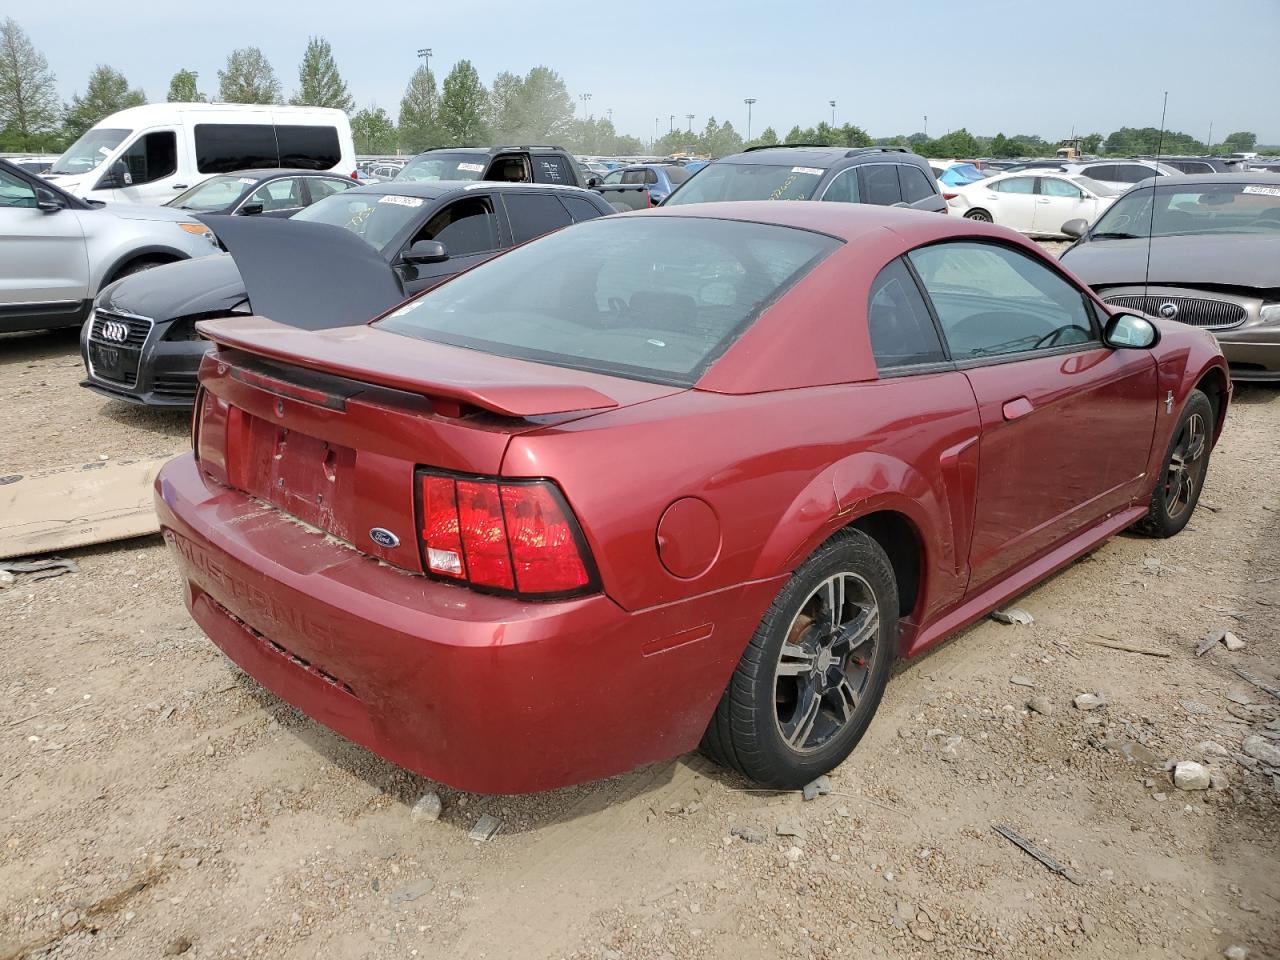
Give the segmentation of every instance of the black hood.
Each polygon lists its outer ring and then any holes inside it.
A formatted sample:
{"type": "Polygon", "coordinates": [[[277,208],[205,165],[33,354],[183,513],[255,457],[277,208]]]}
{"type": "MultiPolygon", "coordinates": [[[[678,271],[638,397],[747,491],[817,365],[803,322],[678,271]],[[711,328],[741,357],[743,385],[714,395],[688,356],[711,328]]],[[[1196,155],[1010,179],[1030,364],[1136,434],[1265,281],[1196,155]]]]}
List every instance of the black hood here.
{"type": "Polygon", "coordinates": [[[104,289],[97,302],[104,308],[151,318],[157,322],[165,322],[179,317],[208,313],[228,312],[246,300],[245,290],[235,263],[229,255],[221,254],[167,264],[125,277],[104,289]]]}
{"type": "Polygon", "coordinates": [[[1143,284],[1182,286],[1219,285],[1265,290],[1280,287],[1280,237],[1240,234],[1154,237],[1150,244],[1150,274],[1147,278],[1148,242],[1146,238],[1094,240],[1076,245],[1062,255],[1061,262],[1091,287],[1143,284]]]}
{"type": "Polygon", "coordinates": [[[405,299],[404,289],[395,270],[376,250],[352,233],[332,225],[284,219],[244,217],[200,216],[230,252],[249,296],[253,314],[311,331],[364,323],[405,299]]]}

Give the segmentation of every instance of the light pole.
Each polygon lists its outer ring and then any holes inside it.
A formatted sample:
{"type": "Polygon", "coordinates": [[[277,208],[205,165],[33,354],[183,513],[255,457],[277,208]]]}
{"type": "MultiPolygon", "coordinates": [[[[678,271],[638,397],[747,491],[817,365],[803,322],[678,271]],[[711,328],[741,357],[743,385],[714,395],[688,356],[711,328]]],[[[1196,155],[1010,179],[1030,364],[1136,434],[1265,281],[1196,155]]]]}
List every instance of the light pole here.
{"type": "Polygon", "coordinates": [[[751,139],[752,115],[752,107],[755,102],[757,102],[757,98],[745,98],[744,102],[748,107],[747,138],[748,143],[751,139]]]}
{"type": "Polygon", "coordinates": [[[672,133],[674,129],[674,121],[675,115],[669,115],[669,133],[672,133]]]}
{"type": "Polygon", "coordinates": [[[688,127],[688,131],[691,135],[691,128],[692,120],[695,115],[693,114],[687,114],[686,118],[688,121],[689,126],[688,127]]]}
{"type": "Polygon", "coordinates": [[[660,118],[655,117],[655,122],[654,149],[656,153],[656,145],[659,138],[659,126],[660,118]]]}
{"type": "Polygon", "coordinates": [[[927,125],[928,119],[926,114],[923,117],[924,125],[923,130],[923,134],[927,139],[927,125]]]}
{"type": "Polygon", "coordinates": [[[835,115],[836,101],[833,99],[828,101],[831,108],[832,114],[832,118],[831,125],[833,129],[835,126],[835,115]]]}
{"type": "Polygon", "coordinates": [[[586,105],[592,98],[592,93],[583,93],[579,95],[578,99],[586,105]]]}
{"type": "Polygon", "coordinates": [[[612,124],[612,116],[613,112],[612,108],[607,108],[606,111],[610,124],[612,124]]]}
{"type": "Polygon", "coordinates": [[[417,57],[424,60],[427,71],[429,72],[429,62],[433,52],[431,48],[421,48],[417,50],[417,57]]]}

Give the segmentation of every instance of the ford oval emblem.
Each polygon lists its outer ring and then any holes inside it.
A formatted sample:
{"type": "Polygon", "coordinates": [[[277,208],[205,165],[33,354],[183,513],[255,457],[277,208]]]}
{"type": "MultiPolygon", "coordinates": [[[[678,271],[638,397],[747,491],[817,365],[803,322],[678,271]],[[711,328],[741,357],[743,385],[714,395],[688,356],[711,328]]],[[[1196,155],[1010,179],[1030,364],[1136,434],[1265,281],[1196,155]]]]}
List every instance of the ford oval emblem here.
{"type": "Polygon", "coordinates": [[[399,538],[393,533],[385,528],[376,527],[369,530],[369,535],[376,545],[389,549],[394,548],[399,546],[400,542],[399,538]]]}

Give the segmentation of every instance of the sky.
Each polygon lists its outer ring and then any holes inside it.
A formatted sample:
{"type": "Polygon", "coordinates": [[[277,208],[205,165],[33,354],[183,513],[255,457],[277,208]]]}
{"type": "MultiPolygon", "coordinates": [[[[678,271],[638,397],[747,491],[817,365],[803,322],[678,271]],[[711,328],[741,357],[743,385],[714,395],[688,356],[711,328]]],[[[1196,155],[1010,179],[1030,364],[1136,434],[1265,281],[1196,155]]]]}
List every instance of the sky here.
{"type": "Polygon", "coordinates": [[[747,97],[753,97],[751,132],[831,121],[833,98],[836,124],[853,122],[877,137],[923,130],[935,137],[963,126],[976,135],[1035,133],[1049,140],[1131,126],[1159,126],[1163,92],[1169,91],[1167,128],[1219,141],[1231,131],[1252,130],[1262,143],[1280,144],[1280,86],[1275,67],[1280,44],[1280,0],[1233,0],[1229,5],[1197,0],[1075,0],[1059,4],[1041,0],[847,0],[836,2],[686,0],[682,2],[498,7],[422,2],[360,3],[314,0],[304,5],[223,0],[210,4],[148,5],[61,0],[9,9],[50,63],[64,100],[82,89],[94,64],[111,64],[154,100],[164,100],[171,74],[183,67],[199,71],[201,91],[217,94],[217,71],[236,46],[258,45],[271,61],[288,97],[297,86],[297,68],[310,33],[329,39],[341,71],[359,105],[378,103],[394,116],[420,47],[430,47],[437,80],[459,59],[470,59],[487,85],[502,70],[522,73],[541,63],[559,72],[578,102],[579,115],[611,113],[617,130],[647,140],[675,125],[701,128],[711,115],[747,134],[747,97]]]}

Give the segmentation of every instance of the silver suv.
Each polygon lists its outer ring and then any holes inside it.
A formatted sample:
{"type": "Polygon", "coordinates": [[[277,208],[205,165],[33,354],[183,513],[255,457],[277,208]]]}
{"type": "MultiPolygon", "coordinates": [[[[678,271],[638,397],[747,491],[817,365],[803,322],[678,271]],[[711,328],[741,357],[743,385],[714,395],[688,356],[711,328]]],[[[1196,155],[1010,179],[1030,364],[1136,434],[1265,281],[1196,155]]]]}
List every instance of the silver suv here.
{"type": "Polygon", "coordinates": [[[157,265],[221,252],[212,230],[178,210],[152,206],[110,204],[80,199],[4,160],[0,160],[0,333],[82,325],[99,290],[112,281],[157,265]]]}

